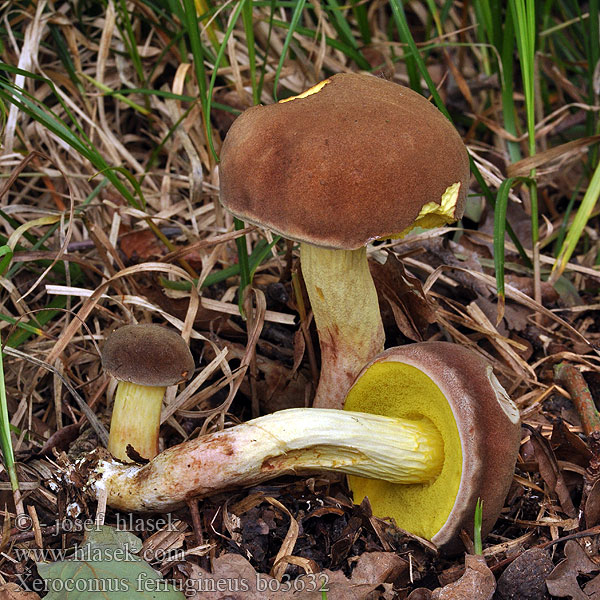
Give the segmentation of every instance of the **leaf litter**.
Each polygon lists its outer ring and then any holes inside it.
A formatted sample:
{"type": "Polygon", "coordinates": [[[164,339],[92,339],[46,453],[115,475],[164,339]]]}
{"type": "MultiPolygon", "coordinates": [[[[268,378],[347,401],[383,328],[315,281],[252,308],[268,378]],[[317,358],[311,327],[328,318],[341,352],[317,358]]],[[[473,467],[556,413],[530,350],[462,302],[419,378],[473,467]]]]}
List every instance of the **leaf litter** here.
{"type": "MultiPolygon", "coordinates": [[[[80,523],[95,523],[97,507],[63,481],[69,465],[98,445],[109,424],[113,386],[101,371],[98,350],[110,330],[132,321],[160,322],[179,329],[192,346],[199,370],[188,386],[167,398],[161,433],[163,447],[275,410],[309,404],[317,381],[309,357],[318,349],[301,280],[293,286],[299,256],[293,245],[276,247],[257,269],[248,308],[256,316],[250,325],[240,318],[237,301],[239,281],[235,238],[245,234],[250,253],[270,237],[253,226],[238,232],[218,202],[218,177],[203,130],[196,83],[150,4],[135,16],[140,65],[159,94],[126,94],[135,106],[97,90],[141,87],[134,65],[122,59],[127,30],[113,2],[104,15],[90,14],[84,24],[69,10],[46,14],[42,2],[34,12],[7,13],[10,43],[1,51],[3,60],[54,80],[64,104],[54,101],[55,114],[66,121],[70,109],[103,155],[139,176],[142,199],[135,207],[102,180],[97,168],[55,134],[12,105],[3,133],[2,235],[14,245],[13,271],[2,279],[3,342],[6,346],[5,381],[20,488],[17,505],[2,472],[3,518],[0,598],[33,600],[42,575],[76,564],[22,558],[27,549],[62,550],[67,558],[86,543],[80,523]],[[81,76],[68,77],[51,42],[58,26],[81,76]],[[153,32],[144,40],[142,22],[153,32]],[[73,391],[88,405],[84,412],[73,391]],[[168,99],[169,91],[184,98],[168,99]]],[[[600,496],[598,443],[553,370],[563,362],[583,373],[596,406],[599,398],[598,241],[592,227],[555,287],[538,280],[511,242],[506,242],[506,305],[499,323],[493,266],[492,214],[479,184],[472,184],[470,217],[465,226],[420,233],[374,246],[371,258],[389,345],[441,338],[472,347],[485,356],[520,408],[524,425],[521,452],[502,516],[486,540],[482,556],[444,557],[430,544],[373,515],[367,502],[354,506],[343,478],[334,476],[287,477],[253,489],[211,497],[168,516],[168,526],[157,528],[157,518],[143,515],[128,523],[142,548],[133,564],[148,574],[185,587],[197,598],[324,598],[319,584],[327,581],[327,599],[482,598],[498,598],[600,598],[600,496]]],[[[540,153],[511,163],[497,142],[523,141],[492,116],[500,107],[497,81],[478,77],[478,42],[468,28],[460,34],[467,43],[459,56],[450,44],[438,64],[451,63],[455,86],[445,74],[436,81],[452,113],[460,112],[483,130],[480,138],[464,129],[470,153],[485,182],[495,193],[504,178],[537,168],[544,215],[538,264],[546,276],[556,260],[547,248],[562,225],[565,200],[579,191],[587,152],[598,139],[590,135],[567,141],[570,120],[576,125],[598,108],[585,104],[585,90],[563,73],[565,66],[541,57],[541,70],[551,73],[557,89],[552,111],[538,125],[540,153]],[[493,100],[494,110],[483,114],[482,93],[493,100]]],[[[285,61],[279,83],[297,93],[328,73],[357,68],[340,50],[297,31],[293,59],[285,61]]],[[[249,59],[241,26],[236,25],[226,73],[230,84],[215,90],[212,123],[218,145],[238,112],[250,104],[245,75],[249,59]]],[[[373,40],[362,54],[398,83],[409,83],[405,64],[394,60],[384,28],[385,9],[373,6],[373,40]]],[[[263,102],[270,102],[286,31],[262,29],[268,18],[264,7],[255,6],[256,36],[272,49],[265,66],[263,102]]],[[[522,187],[510,191],[509,219],[531,260],[529,195],[522,187]]],[[[16,82],[37,97],[54,102],[48,82],[17,75],[16,82]]],[[[332,14],[318,7],[319,25],[328,37],[336,37],[332,14]]],[[[109,510],[103,517],[107,527],[121,535],[123,516],[109,510]]],[[[411,15],[417,32],[424,14],[416,5],[411,15]]]]}

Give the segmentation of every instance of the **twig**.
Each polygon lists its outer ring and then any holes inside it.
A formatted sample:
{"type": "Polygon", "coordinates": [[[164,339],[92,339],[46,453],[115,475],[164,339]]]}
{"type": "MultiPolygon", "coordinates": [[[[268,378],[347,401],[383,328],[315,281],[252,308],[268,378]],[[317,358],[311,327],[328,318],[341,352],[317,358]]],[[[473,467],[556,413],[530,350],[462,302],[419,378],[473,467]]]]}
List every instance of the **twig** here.
{"type": "Polygon", "coordinates": [[[563,385],[570,395],[579,415],[585,434],[589,436],[594,432],[600,432],[600,415],[596,408],[590,391],[585,380],[579,370],[572,365],[565,363],[560,363],[554,367],[554,371],[555,379],[559,384],[563,385]]]}

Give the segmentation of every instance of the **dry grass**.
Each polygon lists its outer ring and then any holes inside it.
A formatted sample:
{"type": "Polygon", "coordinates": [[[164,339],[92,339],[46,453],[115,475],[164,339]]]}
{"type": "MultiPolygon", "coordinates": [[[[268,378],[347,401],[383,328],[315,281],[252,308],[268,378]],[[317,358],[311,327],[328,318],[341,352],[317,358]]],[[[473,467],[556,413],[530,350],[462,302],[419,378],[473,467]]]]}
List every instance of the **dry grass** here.
{"type": "MultiPolygon", "coordinates": [[[[299,296],[294,293],[291,274],[297,269],[297,252],[280,241],[264,254],[244,303],[247,321],[240,319],[237,238],[245,239],[248,255],[256,256],[273,238],[254,227],[235,232],[232,217],[219,206],[217,157],[225,132],[237,112],[253,104],[297,93],[332,73],[367,69],[404,85],[426,84],[397,32],[389,4],[380,1],[351,3],[359,12],[308,1],[302,13],[302,27],[287,37],[295,3],[258,3],[250,8],[255,41],[250,45],[238,3],[219,3],[202,22],[203,70],[175,13],[158,11],[169,3],[109,2],[105,5],[10,2],[2,5],[2,62],[40,77],[0,70],[32,102],[30,111],[9,102],[10,88],[4,85],[0,169],[0,235],[14,253],[0,280],[0,332],[5,349],[4,381],[15,455],[19,464],[20,501],[6,512],[1,572],[6,580],[14,580],[13,544],[27,540],[13,528],[15,511],[33,511],[41,524],[50,524],[65,508],[63,495],[47,483],[59,470],[54,461],[88,450],[106,435],[113,387],[101,370],[99,349],[107,333],[122,324],[151,321],[176,327],[193,348],[198,370],[186,388],[169,393],[163,415],[163,444],[168,445],[281,406],[308,404],[315,383],[306,352],[315,341],[298,333],[299,296]],[[215,74],[214,55],[223,46],[223,60],[215,74]],[[212,102],[208,131],[202,114],[212,102]],[[369,30],[369,44],[359,35],[361,24],[369,30]],[[353,37],[343,40],[344,22],[353,37]]],[[[474,6],[452,3],[432,21],[430,2],[415,2],[406,8],[409,25],[442,101],[464,138],[481,179],[474,179],[464,226],[423,233],[377,247],[373,252],[397,254],[422,286],[417,301],[435,316],[423,337],[448,340],[475,348],[489,360],[521,410],[525,421],[548,438],[560,417],[576,435],[582,431],[571,406],[559,402],[569,395],[553,382],[552,365],[567,360],[598,381],[600,332],[596,315],[599,289],[597,207],[586,220],[563,276],[547,282],[568,223],[591,183],[598,143],[598,82],[587,74],[585,49],[576,36],[590,15],[566,23],[567,3],[549,14],[540,32],[535,64],[535,155],[529,150],[523,91],[518,76],[514,76],[515,130],[504,118],[502,67],[474,6]],[[540,219],[538,244],[531,245],[531,188],[520,184],[507,191],[508,219],[524,249],[521,256],[512,242],[506,241],[506,307],[497,304],[492,200],[506,178],[528,176],[534,168],[540,219]],[[564,53],[557,46],[566,39],[571,44],[564,53]]],[[[516,474],[511,506],[486,552],[490,557],[558,538],[578,525],[525,456],[516,474]]],[[[390,317],[386,323],[387,346],[409,342],[411,333],[390,317]]],[[[188,530],[185,536],[167,542],[186,546],[189,556],[205,553],[188,530]]],[[[191,528],[205,527],[213,513],[189,520],[191,528]]],[[[36,544],[53,543],[35,526],[36,544]]],[[[571,488],[578,498],[580,479],[571,488]]],[[[214,545],[220,540],[203,529],[214,545]]]]}

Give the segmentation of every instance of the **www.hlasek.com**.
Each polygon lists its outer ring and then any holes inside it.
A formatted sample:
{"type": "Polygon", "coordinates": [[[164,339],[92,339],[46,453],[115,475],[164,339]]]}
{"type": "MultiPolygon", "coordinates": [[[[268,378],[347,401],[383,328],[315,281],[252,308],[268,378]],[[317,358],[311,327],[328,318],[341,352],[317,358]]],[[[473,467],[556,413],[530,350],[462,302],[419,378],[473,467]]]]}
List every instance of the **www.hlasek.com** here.
{"type": "Polygon", "coordinates": [[[65,560],[92,562],[106,561],[111,560],[124,562],[131,561],[139,561],[139,558],[150,561],[164,561],[185,560],[185,554],[183,550],[174,550],[168,551],[158,548],[150,550],[146,553],[137,554],[137,549],[133,551],[125,543],[122,547],[96,547],[87,545],[82,547],[76,547],[74,551],[70,551],[54,548],[13,548],[16,558],[20,561],[32,560],[36,562],[55,562],[65,560]]]}

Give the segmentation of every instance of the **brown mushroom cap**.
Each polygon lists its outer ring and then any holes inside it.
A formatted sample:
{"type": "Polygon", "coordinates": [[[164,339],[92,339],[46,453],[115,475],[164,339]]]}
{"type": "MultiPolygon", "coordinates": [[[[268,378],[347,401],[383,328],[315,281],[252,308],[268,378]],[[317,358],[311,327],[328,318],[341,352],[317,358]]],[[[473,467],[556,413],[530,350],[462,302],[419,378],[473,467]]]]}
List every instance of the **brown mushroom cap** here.
{"type": "Polygon", "coordinates": [[[336,74],[319,91],[289,101],[247,109],[232,125],[222,147],[220,169],[221,202],[239,219],[266,227],[288,238],[331,248],[356,249],[375,239],[397,236],[413,224],[423,206],[431,202],[440,203],[443,194],[450,185],[461,183],[454,218],[462,217],[469,179],[469,159],[460,135],[438,109],[423,97],[410,89],[373,76],[357,74],[336,74]]]}
{"type": "Polygon", "coordinates": [[[104,370],[119,380],[147,386],[167,386],[176,384],[189,378],[194,370],[194,361],[187,344],[178,333],[159,325],[149,324],[127,325],[116,330],[107,338],[102,351],[102,363],[104,370]]]}
{"type": "Polygon", "coordinates": [[[461,550],[460,532],[463,528],[473,535],[474,512],[478,497],[483,501],[482,535],[486,535],[492,528],[503,506],[512,478],[520,441],[519,411],[501,387],[487,362],[472,350],[445,342],[426,342],[387,349],[364,368],[348,396],[345,408],[398,417],[418,414],[433,421],[439,427],[447,427],[447,423],[439,422],[442,413],[428,414],[440,391],[451,412],[445,419],[454,419],[460,442],[462,464],[452,465],[453,456],[446,447],[446,458],[440,477],[430,484],[418,486],[400,486],[384,482],[349,478],[358,503],[364,495],[368,495],[376,515],[394,517],[400,526],[412,531],[415,519],[426,523],[440,520],[442,526],[429,538],[446,552],[461,550]],[[439,392],[427,385],[419,374],[414,383],[407,381],[396,385],[387,374],[379,389],[371,383],[360,393],[355,389],[374,364],[388,362],[404,364],[417,369],[434,383],[439,392]],[[455,497],[447,497],[455,474],[460,478],[455,497]],[[419,385],[427,392],[422,398],[411,398],[419,385]],[[395,392],[394,386],[403,388],[395,392]]]}

